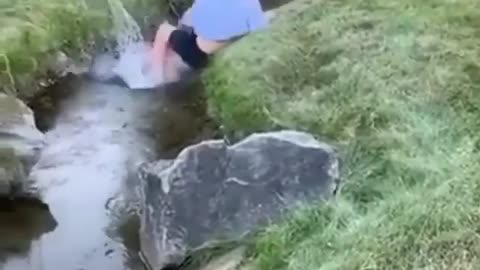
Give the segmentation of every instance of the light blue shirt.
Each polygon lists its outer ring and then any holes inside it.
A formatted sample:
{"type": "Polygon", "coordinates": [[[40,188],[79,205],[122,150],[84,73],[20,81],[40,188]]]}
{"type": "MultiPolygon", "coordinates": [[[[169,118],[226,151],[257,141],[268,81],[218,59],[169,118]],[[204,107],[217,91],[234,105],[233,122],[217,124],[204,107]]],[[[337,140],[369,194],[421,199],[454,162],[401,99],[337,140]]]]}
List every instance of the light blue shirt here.
{"type": "Polygon", "coordinates": [[[217,41],[226,40],[237,37],[242,36],[251,32],[259,30],[266,26],[268,22],[260,4],[259,0],[195,0],[191,8],[191,24],[198,36],[208,39],[217,41]]]}

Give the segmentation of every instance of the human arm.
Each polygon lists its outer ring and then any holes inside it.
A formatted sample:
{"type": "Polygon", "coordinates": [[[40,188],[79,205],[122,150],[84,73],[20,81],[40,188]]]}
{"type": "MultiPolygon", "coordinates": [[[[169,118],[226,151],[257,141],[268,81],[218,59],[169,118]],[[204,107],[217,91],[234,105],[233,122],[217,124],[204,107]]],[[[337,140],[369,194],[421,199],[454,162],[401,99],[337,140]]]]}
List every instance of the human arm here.
{"type": "Polygon", "coordinates": [[[162,61],[165,59],[168,47],[168,39],[170,35],[170,34],[177,28],[172,25],[171,25],[167,22],[163,22],[159,27],[156,33],[155,38],[153,44],[152,51],[153,55],[152,56],[155,61],[162,61]]]}

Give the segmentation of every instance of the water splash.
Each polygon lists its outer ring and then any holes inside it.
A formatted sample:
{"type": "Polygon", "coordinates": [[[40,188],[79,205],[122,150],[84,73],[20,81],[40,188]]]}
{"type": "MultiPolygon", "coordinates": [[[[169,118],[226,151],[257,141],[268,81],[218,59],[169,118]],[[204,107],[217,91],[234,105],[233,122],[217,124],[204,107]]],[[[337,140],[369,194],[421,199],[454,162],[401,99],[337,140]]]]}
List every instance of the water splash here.
{"type": "Polygon", "coordinates": [[[112,34],[117,44],[114,52],[98,56],[95,60],[90,72],[93,77],[101,81],[107,81],[120,78],[124,82],[132,89],[143,89],[154,88],[165,82],[162,67],[158,66],[149,65],[151,45],[145,42],[139,25],[126,9],[120,0],[108,0],[113,24],[112,34]]]}
{"type": "Polygon", "coordinates": [[[151,65],[149,64],[151,47],[144,43],[134,43],[127,46],[124,51],[120,55],[117,64],[114,68],[114,73],[118,76],[132,89],[141,89],[154,88],[165,82],[161,66],[151,65]]]}
{"type": "Polygon", "coordinates": [[[112,18],[113,26],[113,34],[116,40],[119,51],[124,51],[132,44],[145,42],[142,35],[140,26],[138,24],[125,8],[120,0],[108,0],[108,4],[110,8],[112,18]]]}

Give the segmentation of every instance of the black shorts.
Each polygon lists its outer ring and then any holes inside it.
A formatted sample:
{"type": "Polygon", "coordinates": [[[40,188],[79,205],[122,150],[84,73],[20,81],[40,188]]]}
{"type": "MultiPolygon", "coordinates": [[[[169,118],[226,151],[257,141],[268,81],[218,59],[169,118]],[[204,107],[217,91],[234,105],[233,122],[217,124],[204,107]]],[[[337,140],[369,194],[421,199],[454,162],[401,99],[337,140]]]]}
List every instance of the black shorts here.
{"type": "Polygon", "coordinates": [[[193,69],[201,69],[207,66],[208,62],[208,55],[199,48],[196,41],[197,36],[192,29],[186,28],[181,29],[177,29],[172,32],[168,39],[169,45],[182,59],[186,63],[193,69]]]}

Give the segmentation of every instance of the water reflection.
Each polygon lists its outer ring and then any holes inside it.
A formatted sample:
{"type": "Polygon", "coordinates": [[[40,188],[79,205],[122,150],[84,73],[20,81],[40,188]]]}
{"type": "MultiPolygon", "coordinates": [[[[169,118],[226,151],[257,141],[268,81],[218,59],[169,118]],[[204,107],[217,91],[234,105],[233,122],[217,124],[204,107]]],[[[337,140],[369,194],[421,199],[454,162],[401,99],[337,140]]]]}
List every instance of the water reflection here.
{"type": "Polygon", "coordinates": [[[11,201],[7,199],[0,199],[0,265],[4,265],[7,259],[10,258],[10,260],[30,258],[32,256],[31,251],[33,245],[41,244],[41,236],[52,231],[58,226],[57,222],[49,210],[47,205],[41,204],[37,202],[25,201],[11,201]]]}
{"type": "MultiPolygon", "coordinates": [[[[140,220],[138,215],[131,213],[126,213],[126,215],[122,217],[117,219],[113,219],[111,225],[107,230],[106,234],[116,241],[122,244],[125,248],[123,254],[123,258],[124,264],[127,269],[144,269],[144,266],[139,256],[140,249],[138,232],[140,224],[139,222],[140,220]]],[[[114,250],[110,250],[105,252],[108,254],[114,250]]]]}

